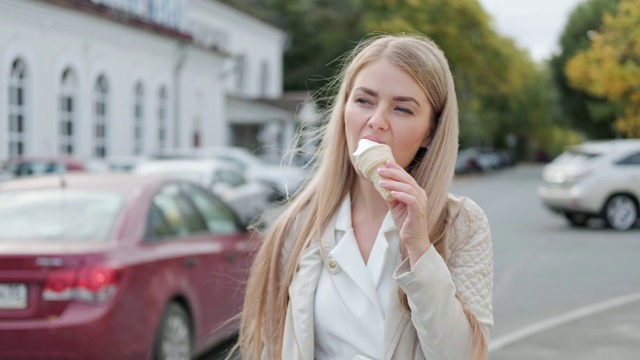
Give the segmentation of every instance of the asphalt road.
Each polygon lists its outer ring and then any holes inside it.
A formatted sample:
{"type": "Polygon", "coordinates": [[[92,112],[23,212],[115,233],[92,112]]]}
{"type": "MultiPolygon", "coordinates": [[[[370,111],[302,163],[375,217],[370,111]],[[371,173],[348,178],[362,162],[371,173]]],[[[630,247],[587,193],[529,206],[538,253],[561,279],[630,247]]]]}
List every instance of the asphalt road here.
{"type": "MultiPolygon", "coordinates": [[[[491,224],[494,249],[494,317],[495,323],[490,342],[490,360],[575,359],[640,359],[640,226],[622,233],[604,227],[594,220],[587,229],[570,228],[563,218],[546,210],[539,201],[536,193],[541,174],[541,165],[523,165],[490,174],[459,177],[454,183],[452,193],[471,197],[483,208],[491,224]]],[[[223,359],[219,349],[199,360],[223,359]]]]}
{"type": "Polygon", "coordinates": [[[491,224],[494,248],[494,316],[495,324],[490,343],[492,359],[640,359],[640,240],[640,227],[624,232],[618,232],[604,227],[602,223],[593,221],[588,228],[581,229],[569,227],[563,218],[546,210],[539,201],[536,192],[541,176],[541,166],[520,166],[488,175],[459,178],[454,184],[452,192],[471,197],[485,210],[491,224]],[[615,337],[621,344],[611,341],[612,334],[625,333],[615,337]],[[597,332],[610,336],[595,336],[597,332]],[[628,320],[621,324],[620,319],[628,320]]]}

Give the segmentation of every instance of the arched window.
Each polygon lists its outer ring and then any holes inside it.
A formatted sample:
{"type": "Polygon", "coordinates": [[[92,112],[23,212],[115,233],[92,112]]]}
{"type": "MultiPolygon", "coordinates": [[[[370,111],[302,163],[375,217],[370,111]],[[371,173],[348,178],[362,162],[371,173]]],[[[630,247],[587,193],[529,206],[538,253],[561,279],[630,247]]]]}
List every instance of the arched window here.
{"type": "Polygon", "coordinates": [[[134,119],[133,123],[134,127],[134,154],[138,155],[143,154],[144,146],[143,132],[144,116],[144,89],[142,83],[138,82],[135,87],[134,94],[134,107],[133,111],[134,119]]]}
{"type": "Polygon", "coordinates": [[[107,153],[107,140],[109,108],[109,90],[107,81],[104,75],[100,75],[97,80],[94,87],[94,148],[93,155],[99,158],[104,158],[107,153]]]}
{"type": "Polygon", "coordinates": [[[163,150],[167,149],[167,136],[168,114],[168,98],[166,88],[162,87],[159,92],[158,105],[158,144],[159,150],[163,150]]]}
{"type": "Polygon", "coordinates": [[[76,76],[71,69],[66,69],[63,73],[62,78],[60,96],[59,121],[60,125],[59,132],[59,152],[62,154],[68,154],[70,155],[74,153],[74,136],[74,129],[77,111],[77,102],[78,84],[76,76]]]}
{"type": "Polygon", "coordinates": [[[25,96],[27,84],[27,75],[25,62],[20,59],[16,59],[12,64],[9,81],[9,102],[8,111],[9,123],[8,136],[9,156],[15,156],[24,154],[26,145],[26,101],[25,96]]]}

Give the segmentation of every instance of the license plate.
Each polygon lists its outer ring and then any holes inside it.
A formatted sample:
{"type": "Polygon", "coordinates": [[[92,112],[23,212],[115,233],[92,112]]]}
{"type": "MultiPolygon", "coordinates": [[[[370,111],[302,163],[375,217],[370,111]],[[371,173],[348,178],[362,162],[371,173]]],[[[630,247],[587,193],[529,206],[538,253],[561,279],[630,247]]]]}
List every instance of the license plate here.
{"type": "Polygon", "coordinates": [[[27,286],[24,284],[0,284],[0,309],[25,309],[27,306],[27,286]]]}

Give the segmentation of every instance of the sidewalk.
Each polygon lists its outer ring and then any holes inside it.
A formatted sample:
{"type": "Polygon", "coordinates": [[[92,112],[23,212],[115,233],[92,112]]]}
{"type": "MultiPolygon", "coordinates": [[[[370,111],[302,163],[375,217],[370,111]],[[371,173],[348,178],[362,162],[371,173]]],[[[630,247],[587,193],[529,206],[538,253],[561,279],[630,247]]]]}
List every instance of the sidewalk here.
{"type": "Polygon", "coordinates": [[[507,345],[489,353],[489,360],[607,360],[611,359],[620,360],[635,360],[640,359],[640,300],[617,307],[566,323],[507,345]]]}

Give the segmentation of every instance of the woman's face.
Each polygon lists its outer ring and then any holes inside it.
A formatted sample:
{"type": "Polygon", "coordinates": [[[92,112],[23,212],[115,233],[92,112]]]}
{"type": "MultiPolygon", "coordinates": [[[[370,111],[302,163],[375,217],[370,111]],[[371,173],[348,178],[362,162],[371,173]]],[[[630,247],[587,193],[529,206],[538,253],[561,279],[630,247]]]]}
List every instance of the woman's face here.
{"type": "Polygon", "coordinates": [[[344,116],[347,145],[353,162],[353,154],[357,147],[358,141],[363,138],[389,145],[392,149],[396,163],[405,168],[409,165],[420,147],[425,147],[431,131],[433,110],[422,88],[409,74],[393,65],[385,59],[381,59],[364,66],[355,77],[354,84],[346,103],[344,116]]]}

